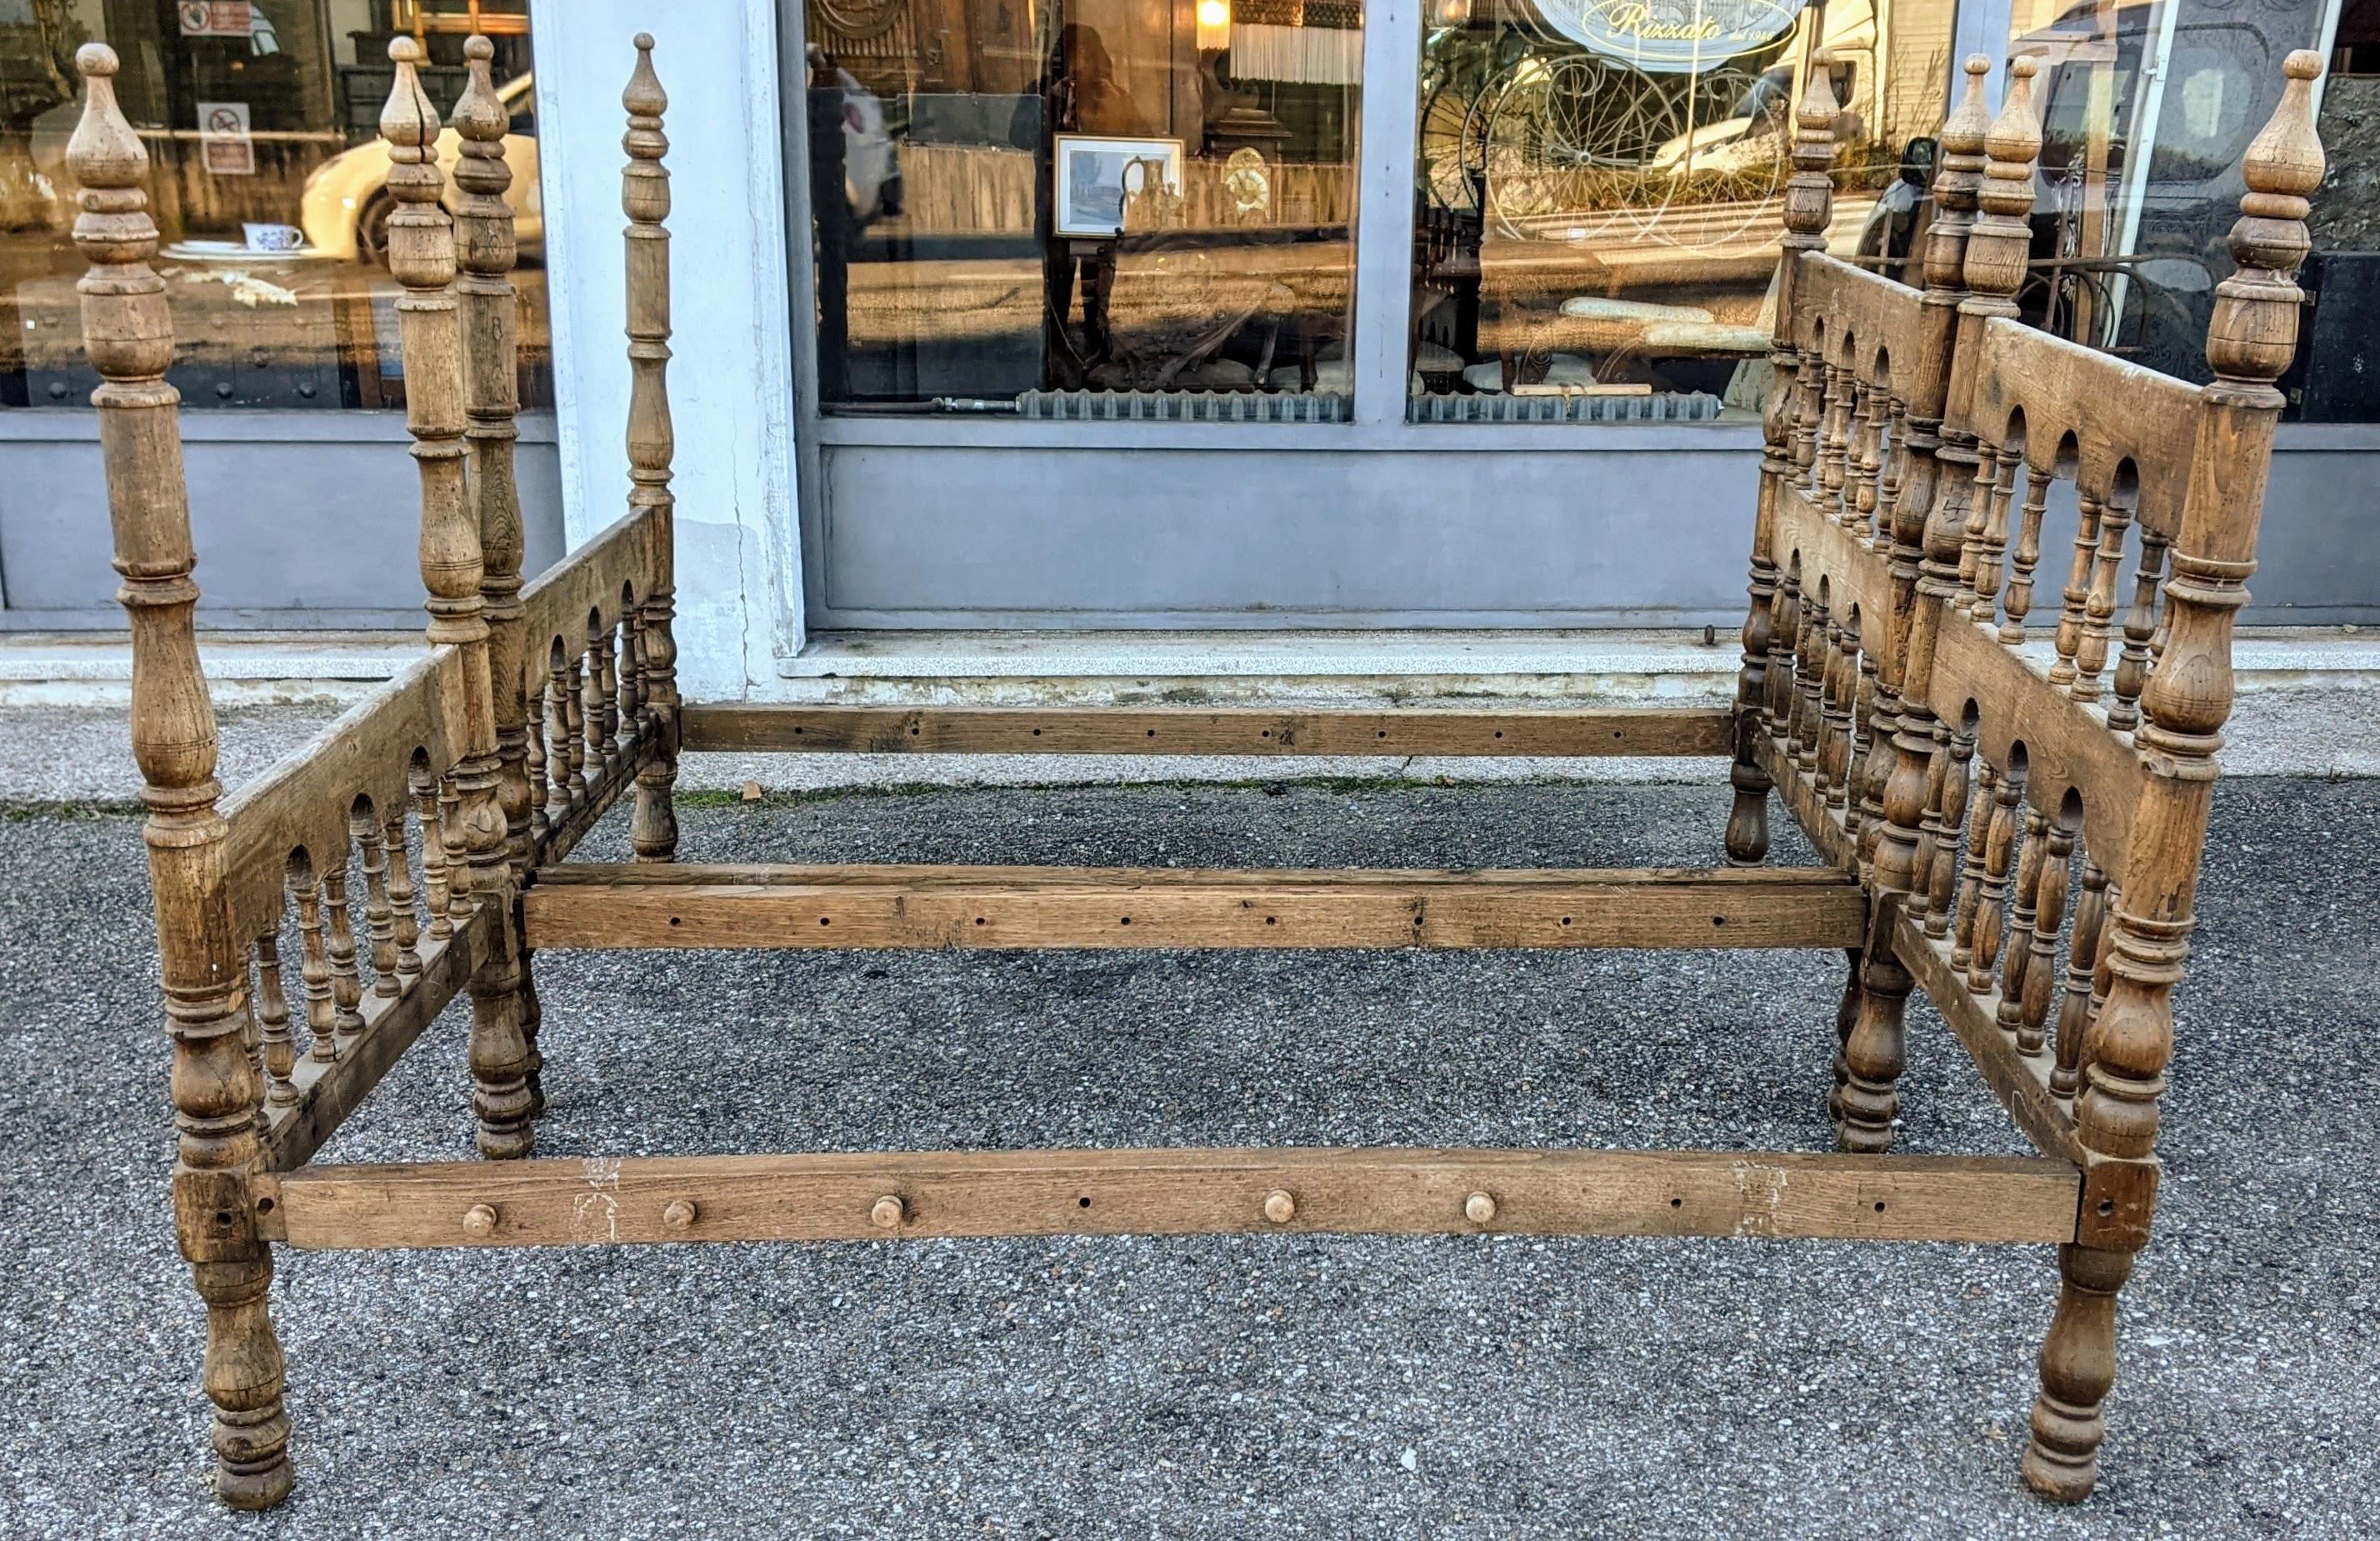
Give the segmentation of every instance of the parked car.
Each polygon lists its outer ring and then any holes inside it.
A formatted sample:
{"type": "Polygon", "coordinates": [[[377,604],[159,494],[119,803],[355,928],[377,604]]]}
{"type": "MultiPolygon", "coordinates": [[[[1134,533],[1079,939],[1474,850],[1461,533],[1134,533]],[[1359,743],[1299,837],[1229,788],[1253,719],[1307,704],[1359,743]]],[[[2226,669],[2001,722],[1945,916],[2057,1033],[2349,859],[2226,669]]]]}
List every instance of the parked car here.
{"type": "MultiPolygon", "coordinates": [[[[322,255],[379,264],[385,261],[385,226],[395,203],[385,186],[391,164],[386,142],[375,139],[326,160],[309,176],[302,188],[299,223],[310,249],[322,255]]],[[[844,94],[844,128],[847,200],[858,222],[899,212],[901,181],[896,152],[887,132],[881,103],[846,72],[838,71],[844,94]]],[[[517,241],[524,257],[541,257],[543,235],[532,74],[524,74],[500,86],[497,94],[511,118],[503,151],[513,178],[506,196],[515,216],[517,241]]],[[[459,155],[459,135],[450,127],[439,134],[439,154],[450,174],[459,155]]]]}
{"type": "MultiPolygon", "coordinates": [[[[302,188],[299,223],[310,249],[323,255],[380,264],[385,261],[385,226],[395,202],[385,188],[391,164],[387,143],[376,138],[329,159],[310,173],[302,188]]],[[[533,75],[524,74],[500,86],[497,95],[511,118],[503,151],[513,179],[505,198],[515,215],[517,242],[524,256],[541,256],[543,231],[534,114],[533,75]]],[[[450,127],[439,134],[440,159],[450,174],[459,156],[459,135],[450,127]]]]}

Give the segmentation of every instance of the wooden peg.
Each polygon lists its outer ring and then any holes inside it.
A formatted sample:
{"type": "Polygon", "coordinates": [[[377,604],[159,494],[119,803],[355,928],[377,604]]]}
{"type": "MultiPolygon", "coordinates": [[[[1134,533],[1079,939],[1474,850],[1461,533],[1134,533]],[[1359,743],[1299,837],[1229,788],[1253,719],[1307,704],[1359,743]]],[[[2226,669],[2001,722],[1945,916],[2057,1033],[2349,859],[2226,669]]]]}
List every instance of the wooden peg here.
{"type": "Polygon", "coordinates": [[[663,1224],[674,1232],[689,1232],[698,1216],[698,1207],[691,1200],[681,1198],[670,1201],[662,1210],[663,1224]]]}
{"type": "Polygon", "coordinates": [[[869,1210],[870,1222],[879,1228],[889,1231],[895,1230],[903,1223],[907,1214],[906,1205],[902,1197],[892,1195],[879,1196],[869,1210]]]}
{"type": "Polygon", "coordinates": [[[484,1239],[494,1233],[499,1219],[498,1210],[492,1206],[482,1203],[470,1206],[462,1218],[462,1228],[467,1234],[477,1239],[484,1239]]]}
{"type": "Polygon", "coordinates": [[[1465,1217],[1472,1224],[1484,1226],[1493,1222],[1498,1212],[1498,1206],[1493,1196],[1483,1191],[1471,1193],[1464,1201],[1463,1211],[1465,1217]]]}
{"type": "Polygon", "coordinates": [[[1263,1202],[1263,1214],[1269,1222],[1278,1225],[1286,1225],[1295,1218],[1297,1207],[1293,1195],[1286,1190],[1273,1190],[1263,1202]]]}

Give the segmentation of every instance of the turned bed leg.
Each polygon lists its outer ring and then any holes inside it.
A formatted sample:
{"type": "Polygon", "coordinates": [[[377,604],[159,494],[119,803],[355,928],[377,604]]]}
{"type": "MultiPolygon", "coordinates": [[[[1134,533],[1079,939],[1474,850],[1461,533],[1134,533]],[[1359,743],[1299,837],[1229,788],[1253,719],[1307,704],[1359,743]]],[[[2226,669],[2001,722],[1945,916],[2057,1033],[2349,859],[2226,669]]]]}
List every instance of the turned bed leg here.
{"type": "Polygon", "coordinates": [[[2091,1494],[2096,1480],[2098,1452],[2106,1433],[2102,1406],[2116,1376],[2115,1320],[2117,1293],[2132,1270],[2132,1254],[2069,1244],[2060,1248],[2061,1290],[2053,1322],[2039,1356],[2042,1387],[2031,1416],[2031,1440],[2021,1468],[2027,1484],[2042,1495],[2065,1502],[2078,1502],[2091,1494]]]}
{"type": "Polygon", "coordinates": [[[623,142],[629,158],[623,171],[623,209],[625,215],[625,295],[631,392],[626,443],[632,485],[631,510],[650,510],[655,524],[656,578],[639,608],[645,654],[643,687],[654,739],[638,771],[630,838],[638,861],[673,861],[678,838],[673,798],[676,776],[679,735],[674,616],[674,497],[670,487],[674,436],[665,374],[671,356],[669,212],[671,198],[662,119],[668,101],[651,65],[652,36],[640,33],[634,39],[638,59],[622,99],[629,125],[623,142]]]}
{"type": "Polygon", "coordinates": [[[151,813],[142,831],[149,853],[167,1025],[173,1042],[172,1098],[177,1135],[173,1196],[177,1243],[209,1315],[202,1385],[214,1408],[215,1492],[232,1507],[255,1511],[275,1504],[292,1489],[282,1354],[269,1317],[270,1244],[257,1237],[252,1179],[262,1159],[259,1133],[264,1085],[249,1052],[251,1011],[245,949],[232,943],[214,720],[195,640],[193,613],[199,594],[177,421],[177,392],[164,380],[174,351],[164,282],[147,264],[158,243],[144,188],[148,157],[114,98],[116,54],[95,42],[77,52],[87,97],[66,159],[81,190],[73,239],[91,268],[79,284],[85,347],[103,382],[92,399],[98,410],[115,545],[134,655],[130,739],[151,813]]]}
{"type": "Polygon", "coordinates": [[[1875,1154],[1889,1149],[1899,1110],[1898,1082],[1906,1067],[1904,1016],[1914,980],[1891,951],[1888,924],[1876,927],[1877,937],[1862,956],[1854,982],[1857,999],[1853,1021],[1842,1047],[1842,1081],[1836,1098],[1838,1147],[1846,1152],[1875,1154]]]}

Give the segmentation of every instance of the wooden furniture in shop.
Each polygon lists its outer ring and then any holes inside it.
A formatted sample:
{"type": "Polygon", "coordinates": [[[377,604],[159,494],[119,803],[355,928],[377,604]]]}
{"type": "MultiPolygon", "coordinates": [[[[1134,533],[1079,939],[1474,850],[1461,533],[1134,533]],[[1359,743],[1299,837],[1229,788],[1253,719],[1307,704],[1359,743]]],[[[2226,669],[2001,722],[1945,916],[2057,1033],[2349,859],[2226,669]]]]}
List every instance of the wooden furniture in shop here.
{"type": "Polygon", "coordinates": [[[175,1223],[209,1321],[204,1372],[222,1499],[259,1509],[288,1493],[294,1468],[268,1292],[278,1248],[469,1247],[1130,1232],[1504,1232],[1991,1242],[2057,1246],[2061,1282],[2022,1471],[2043,1493],[2077,1500],[2093,1486],[2114,1361],[2115,1301],[2152,1224],[2159,1110],[2230,682],[2229,637],[2252,567],[2281,373],[2293,349],[2307,200],[2324,168],[2308,112],[2316,55],[2291,55],[2286,97],[2252,147],[2201,388],[2107,358],[2015,321],[2040,134],[2022,59],[1996,122],[1979,107],[1980,58],[1946,125],[1920,289],[1868,273],[1826,251],[1834,111],[1823,68],[1798,110],[1739,688],[1732,710],[869,708],[682,704],[675,680],[665,98],[643,36],[625,100],[630,480],[622,518],[527,585],[514,478],[515,251],[489,43],[472,38],[451,201],[410,38],[392,45],[390,222],[430,618],[422,657],[265,776],[226,796],[193,627],[194,561],[142,146],[115,105],[109,49],[81,50],[89,97],[69,152],[116,554],[135,649],[133,748],[143,776],[177,1134],[175,1223]],[[542,1063],[533,958],[557,948],[1836,948],[1852,957],[1830,1098],[1839,1149],[1823,1153],[1566,1148],[898,1151],[582,1160],[532,1159],[542,1063]],[[681,751],[1730,756],[1726,866],[1702,871],[1227,871],[678,865],[672,791],[681,751]],[[324,1166],[313,1156],[448,1003],[467,995],[479,1161],[324,1166]],[[1892,1156],[1908,997],[1928,995],[2037,1154],[2022,1159],[1892,1156]],[[1809,869],[1764,867],[1772,792],[1826,858],[1809,869]],[[575,864],[572,848],[625,803],[634,863],[575,864]],[[2042,550],[2043,514],[2056,480],[2075,484],[2082,525],[2070,553],[2042,550]]]}

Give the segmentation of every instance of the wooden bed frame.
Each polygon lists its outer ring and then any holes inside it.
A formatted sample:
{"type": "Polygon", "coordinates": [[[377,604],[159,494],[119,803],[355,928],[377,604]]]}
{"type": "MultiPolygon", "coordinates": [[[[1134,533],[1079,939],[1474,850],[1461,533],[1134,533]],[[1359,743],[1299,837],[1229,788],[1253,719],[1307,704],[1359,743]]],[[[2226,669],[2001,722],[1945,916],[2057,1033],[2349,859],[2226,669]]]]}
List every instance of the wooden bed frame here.
{"type": "Polygon", "coordinates": [[[209,1317],[204,1375],[223,1499],[258,1509],[291,1488],[283,1361],[266,1305],[274,1250],[1112,1233],[1501,1232],[2058,1244],[2062,1281],[2022,1471],[2036,1489],[2072,1501],[2092,1489],[2114,1365],[2114,1301],[2148,1234],[2159,1169],[2153,1150],[2244,588],[2301,296],[2292,281],[2323,161],[2309,115],[2317,55],[2293,54],[2280,108],[2256,142],[2207,347],[2216,382],[2193,388],[2019,323],[2039,132],[2025,59],[1987,126],[1977,57],[1946,125],[1921,292],[1828,255],[1834,106],[1821,68],[1797,113],[1742,670],[1733,710],[1057,709],[681,705],[674,673],[666,101],[639,36],[625,138],[631,490],[625,517],[524,588],[515,480],[514,245],[489,44],[473,38],[450,218],[414,43],[393,44],[391,229],[430,619],[425,655],[271,772],[226,798],[193,629],[194,563],[142,148],[114,103],[110,50],[81,49],[89,97],[67,159],[80,185],[83,313],[135,665],[131,733],[144,793],[178,1134],[176,1228],[209,1317]],[[891,1152],[579,1160],[528,1160],[540,1098],[534,953],[561,947],[893,948],[1803,947],[1849,954],[1831,1105],[1840,1150],[1820,1154],[1572,1149],[1160,1149],[891,1152]],[[1705,871],[1231,871],[674,865],[673,783],[681,748],[822,752],[1732,756],[1727,867],[1705,871]],[[325,1166],[311,1158],[446,1004],[467,992],[480,1162],[325,1166]],[[2022,1159],[1890,1156],[1907,999],[1922,987],[2039,1155],[2022,1159]],[[2044,503],[2054,479],[2076,482],[2082,518],[2053,624],[2034,620],[2044,503]],[[633,865],[572,865],[571,849],[617,803],[632,799],[633,865]],[[1774,789],[1828,865],[1762,868],[1774,789]]]}

